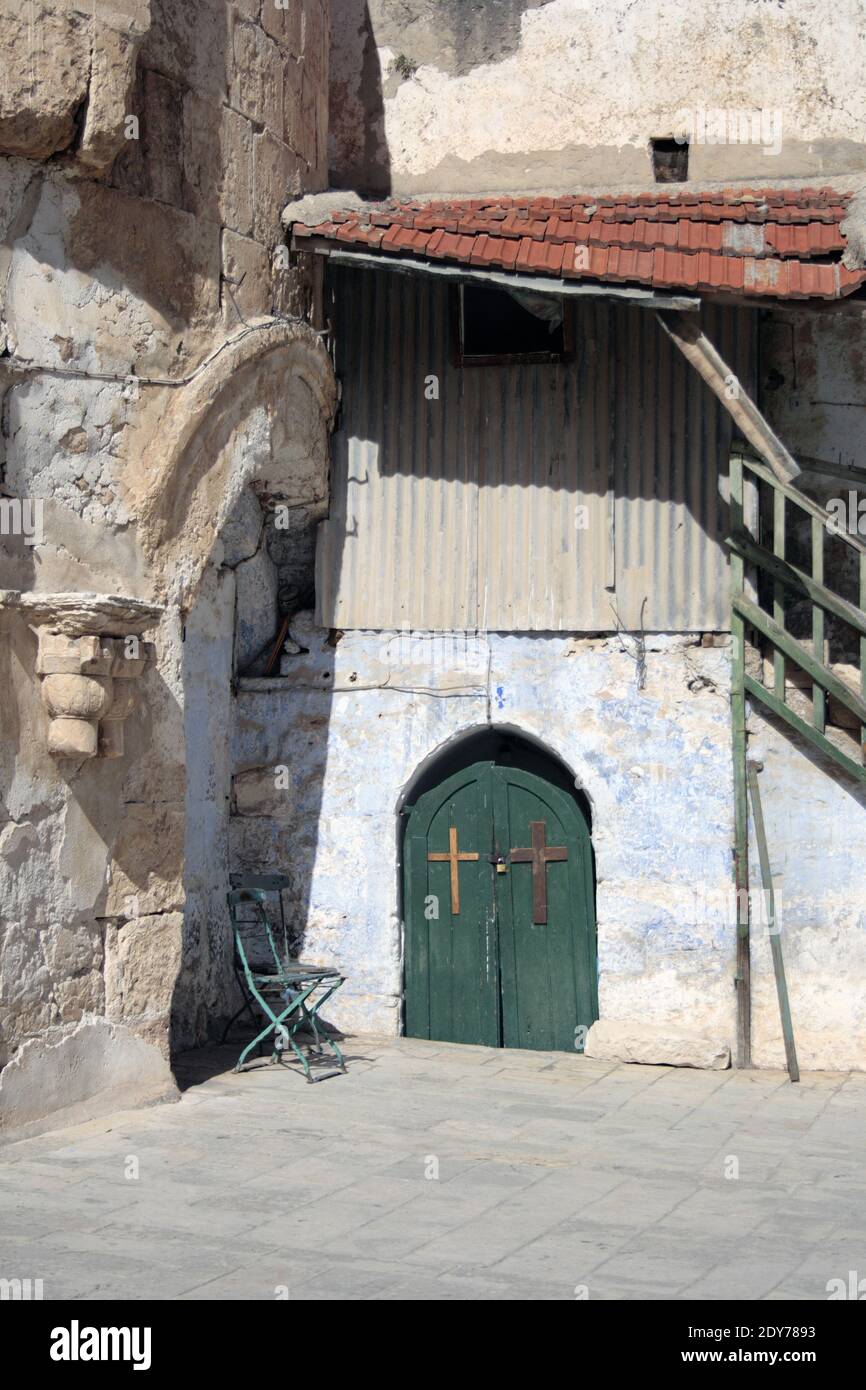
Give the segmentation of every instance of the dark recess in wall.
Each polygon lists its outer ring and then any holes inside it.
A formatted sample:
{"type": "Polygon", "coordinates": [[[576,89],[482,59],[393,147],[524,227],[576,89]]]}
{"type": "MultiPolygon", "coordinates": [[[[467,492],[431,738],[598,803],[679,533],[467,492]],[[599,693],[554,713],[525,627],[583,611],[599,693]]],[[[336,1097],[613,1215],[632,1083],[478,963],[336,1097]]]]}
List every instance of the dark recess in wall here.
{"type": "Polygon", "coordinates": [[[654,180],[658,183],[683,182],[688,179],[689,146],[687,141],[670,138],[653,138],[650,142],[650,148],[654,180]]]}

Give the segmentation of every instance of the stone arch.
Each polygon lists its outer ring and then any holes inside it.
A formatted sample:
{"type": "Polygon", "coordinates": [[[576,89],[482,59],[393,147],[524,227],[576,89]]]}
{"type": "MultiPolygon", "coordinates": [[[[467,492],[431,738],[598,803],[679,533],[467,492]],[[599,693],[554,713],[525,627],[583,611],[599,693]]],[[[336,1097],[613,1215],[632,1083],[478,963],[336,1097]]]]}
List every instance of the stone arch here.
{"type": "Polygon", "coordinates": [[[216,350],[178,390],[158,419],[148,418],[140,448],[141,466],[129,485],[139,520],[139,539],[150,566],[155,597],[186,608],[190,606],[221,533],[247,482],[275,482],[290,495],[327,497],[328,437],[336,407],[337,389],[332,366],[321,337],[305,323],[270,319],[251,324],[216,350]],[[262,411],[270,429],[255,431],[262,411]]]}
{"type": "MultiPolygon", "coordinates": [[[[175,1053],[204,1042],[232,1011],[231,940],[224,903],[228,884],[228,810],[231,780],[229,745],[233,717],[233,648],[235,637],[235,569],[261,545],[263,511],[248,485],[254,482],[293,501],[327,507],[329,436],[336,399],[336,382],[321,336],[304,323],[270,319],[248,325],[211,354],[189,380],[160,393],[160,405],[141,411],[127,483],[127,508],[136,518],[152,596],[165,607],[147,693],[154,736],[146,767],[137,775],[137,804],[121,817],[120,839],[125,869],[116,886],[121,917],[125,900],[136,900],[170,857],[171,867],[160,918],[161,938],[141,932],[143,965],[160,978],[147,1005],[158,1018],[159,1040],[175,1053]],[[241,502],[249,503],[246,528],[237,522],[241,502]],[[153,821],[153,834],[138,823],[153,821]]],[[[131,942],[135,925],[122,929],[131,942]]]]}
{"type": "Polygon", "coordinates": [[[579,804],[587,820],[592,845],[594,869],[597,875],[599,789],[591,775],[583,768],[578,766],[553,742],[521,724],[495,721],[491,722],[473,722],[458,730],[432,748],[417,764],[399,790],[394,809],[395,865],[395,891],[398,910],[395,916],[395,949],[401,960],[403,952],[403,839],[408,808],[425,789],[425,782],[429,778],[432,785],[446,775],[449,759],[454,759],[453,770],[467,766],[484,755],[473,752],[481,738],[500,736],[518,741],[528,748],[534,748],[553,765],[558,765],[569,785],[567,789],[579,804]]]}
{"type": "Polygon", "coordinates": [[[428,778],[435,780],[448,773],[440,771],[452,762],[455,770],[487,755],[480,749],[483,740],[510,742],[516,748],[521,747],[527,751],[535,750],[541,760],[546,760],[551,770],[558,765],[562,775],[561,784],[583,803],[589,824],[593,827],[595,800],[586,779],[552,743],[521,726],[504,722],[469,725],[434,748],[420,762],[400,792],[396,809],[398,814],[421,793],[428,778]]]}

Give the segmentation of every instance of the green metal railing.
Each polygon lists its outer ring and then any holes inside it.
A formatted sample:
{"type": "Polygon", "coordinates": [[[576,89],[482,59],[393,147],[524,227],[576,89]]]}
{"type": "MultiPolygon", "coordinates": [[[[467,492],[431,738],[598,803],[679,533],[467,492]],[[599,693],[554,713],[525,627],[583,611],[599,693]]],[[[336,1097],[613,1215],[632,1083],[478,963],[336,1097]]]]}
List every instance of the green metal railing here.
{"type": "Polygon", "coordinates": [[[730,463],[731,563],[732,615],[732,704],[735,798],[735,871],[738,911],[737,944],[738,1064],[751,1065],[748,827],[748,777],[746,759],[746,700],[756,701],[854,779],[866,782],[866,546],[857,536],[839,528],[830,514],[740,445],[732,454],[730,463]],[[859,693],[842,680],[827,662],[825,652],[825,619],[829,613],[856,633],[859,662],[859,693]],[[826,585],[824,567],[826,535],[835,535],[856,554],[860,607],[826,585]],[[792,562],[786,554],[787,507],[794,506],[810,520],[811,558],[808,570],[792,562]],[[857,757],[827,737],[828,701],[832,699],[851,712],[860,726],[857,757]],[[763,545],[746,523],[746,487],[752,488],[757,516],[759,491],[772,509],[772,550],[763,545]],[[808,602],[812,634],[806,642],[786,630],[786,594],[808,602]],[[757,637],[757,645],[772,655],[772,688],[747,671],[746,635],[749,631],[757,637]],[[790,667],[803,673],[812,694],[811,722],[790,706],[788,695],[790,667]],[[763,575],[770,608],[762,606],[759,577],[763,575]]]}

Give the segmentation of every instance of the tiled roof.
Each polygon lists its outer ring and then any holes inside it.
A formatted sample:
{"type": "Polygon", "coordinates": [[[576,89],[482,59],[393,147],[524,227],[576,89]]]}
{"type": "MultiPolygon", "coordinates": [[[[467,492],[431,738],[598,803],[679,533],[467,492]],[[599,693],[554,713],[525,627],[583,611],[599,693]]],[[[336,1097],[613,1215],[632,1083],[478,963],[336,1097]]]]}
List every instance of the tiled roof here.
{"type": "Polygon", "coordinates": [[[824,187],[775,190],[771,188],[699,193],[653,191],[636,195],[480,198],[429,202],[398,200],[342,211],[337,207],[323,223],[292,225],[297,246],[315,236],[348,248],[498,270],[670,289],[780,298],[841,298],[866,281],[866,270],[851,271],[840,263],[846,243],[840,228],[851,195],[824,187]]]}

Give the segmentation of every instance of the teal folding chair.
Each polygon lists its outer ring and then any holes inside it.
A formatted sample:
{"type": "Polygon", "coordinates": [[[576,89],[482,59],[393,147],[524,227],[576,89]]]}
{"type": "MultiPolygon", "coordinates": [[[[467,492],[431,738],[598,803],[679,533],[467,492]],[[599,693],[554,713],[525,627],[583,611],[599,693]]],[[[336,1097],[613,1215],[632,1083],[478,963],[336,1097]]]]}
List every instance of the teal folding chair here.
{"type": "Polygon", "coordinates": [[[346,981],[336,967],[309,964],[290,959],[285,918],[281,908],[283,952],[278,949],[266,908],[268,887],[236,887],[227,896],[234,937],[236,960],[246,1002],[235,1018],[247,1008],[256,1024],[253,1004],[257,1005],[267,1023],[241,1051],[235,1070],[241,1072],[250,1053],[273,1035],[272,1062],[281,1062],[286,1051],[291,1048],[301,1065],[308,1082],[312,1082],[310,1058],[324,1059],[328,1047],[342,1073],[346,1071],[345,1061],[338,1045],[322,1027],[320,1032],[319,1010],[346,981]],[[270,959],[264,968],[251,964],[244,936],[248,939],[257,927],[270,959]],[[305,1028],[313,1037],[305,1055],[295,1038],[305,1028]],[[241,918],[238,909],[244,906],[252,908],[252,918],[241,918]]]}

